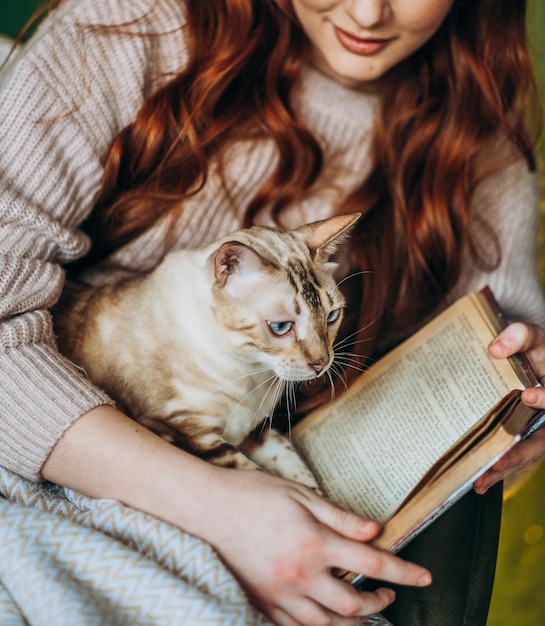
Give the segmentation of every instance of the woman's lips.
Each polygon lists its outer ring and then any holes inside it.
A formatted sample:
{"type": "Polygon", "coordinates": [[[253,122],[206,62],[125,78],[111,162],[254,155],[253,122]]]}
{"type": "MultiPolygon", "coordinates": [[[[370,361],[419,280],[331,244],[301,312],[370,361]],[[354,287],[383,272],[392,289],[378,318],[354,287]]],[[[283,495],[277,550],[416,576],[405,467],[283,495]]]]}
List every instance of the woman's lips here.
{"type": "Polygon", "coordinates": [[[365,56],[374,54],[381,50],[391,41],[390,39],[372,38],[359,38],[335,26],[334,27],[335,33],[340,43],[349,51],[355,54],[365,56]]]}

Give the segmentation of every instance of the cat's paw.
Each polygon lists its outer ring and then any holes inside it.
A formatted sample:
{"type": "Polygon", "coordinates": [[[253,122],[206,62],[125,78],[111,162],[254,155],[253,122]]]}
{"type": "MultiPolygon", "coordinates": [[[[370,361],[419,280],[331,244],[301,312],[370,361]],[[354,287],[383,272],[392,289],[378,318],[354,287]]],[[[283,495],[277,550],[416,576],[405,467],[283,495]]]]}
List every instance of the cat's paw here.
{"type": "Polygon", "coordinates": [[[289,476],[284,475],[284,477],[310,488],[316,493],[324,498],[325,495],[314,477],[309,470],[304,472],[300,473],[289,476]]]}
{"type": "Polygon", "coordinates": [[[312,485],[305,482],[299,481],[295,481],[309,488],[320,497],[325,498],[326,496],[325,492],[317,485],[316,484],[312,485]]]}

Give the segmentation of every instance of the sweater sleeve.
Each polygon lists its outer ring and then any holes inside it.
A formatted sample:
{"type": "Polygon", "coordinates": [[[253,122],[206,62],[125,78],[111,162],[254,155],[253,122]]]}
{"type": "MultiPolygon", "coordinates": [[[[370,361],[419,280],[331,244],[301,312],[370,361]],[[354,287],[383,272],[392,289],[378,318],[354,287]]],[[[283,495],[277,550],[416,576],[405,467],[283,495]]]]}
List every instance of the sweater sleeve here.
{"type": "MultiPolygon", "coordinates": [[[[153,41],[158,38],[109,33],[91,24],[137,24],[139,29],[151,28],[146,19],[152,5],[151,0],[68,0],[58,14],[48,20],[5,72],[0,85],[0,464],[28,478],[38,481],[43,463],[66,429],[80,416],[99,404],[110,403],[109,398],[86,379],[82,372],[57,352],[49,310],[63,289],[63,264],[84,255],[90,243],[79,227],[91,210],[101,184],[103,160],[115,135],[131,120],[155,80],[169,72],[168,63],[160,64],[161,45],[153,41]]],[[[158,13],[153,24],[160,32],[173,31],[173,8],[180,4],[166,0],[164,14],[158,13]]]]}
{"type": "Polygon", "coordinates": [[[474,240],[479,249],[485,251],[485,260],[493,260],[500,249],[499,263],[491,270],[479,268],[467,253],[464,258],[462,275],[453,295],[454,299],[469,291],[477,290],[489,284],[507,318],[513,321],[533,322],[545,327],[545,300],[538,270],[538,237],[540,230],[539,191],[539,179],[537,173],[530,171],[525,161],[520,158],[506,168],[484,179],[476,190],[472,201],[473,221],[472,227],[474,240]],[[490,228],[494,235],[490,236],[490,228]]]}

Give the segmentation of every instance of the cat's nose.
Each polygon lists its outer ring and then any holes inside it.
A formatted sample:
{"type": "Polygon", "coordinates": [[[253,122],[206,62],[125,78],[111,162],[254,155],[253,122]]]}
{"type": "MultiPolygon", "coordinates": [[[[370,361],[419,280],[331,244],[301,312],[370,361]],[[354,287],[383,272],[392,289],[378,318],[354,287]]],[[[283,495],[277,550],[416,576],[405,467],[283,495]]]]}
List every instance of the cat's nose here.
{"type": "Polygon", "coordinates": [[[325,359],[320,359],[320,360],[308,363],[309,367],[314,370],[316,374],[319,374],[324,370],[326,363],[325,359]]]}

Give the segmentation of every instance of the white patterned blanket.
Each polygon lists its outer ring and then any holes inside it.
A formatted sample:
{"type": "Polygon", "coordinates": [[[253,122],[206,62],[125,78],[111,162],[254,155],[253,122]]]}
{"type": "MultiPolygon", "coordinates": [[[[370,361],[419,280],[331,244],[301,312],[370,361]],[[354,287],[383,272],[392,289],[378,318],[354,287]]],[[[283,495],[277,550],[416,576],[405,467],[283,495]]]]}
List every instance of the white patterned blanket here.
{"type": "MultiPolygon", "coordinates": [[[[96,500],[50,484],[34,484],[0,467],[0,625],[5,626],[196,626],[267,626],[271,623],[249,603],[239,585],[208,544],[153,517],[131,509],[113,500],[96,500]]],[[[383,626],[389,623],[376,615],[366,626],[383,626]]]]}

